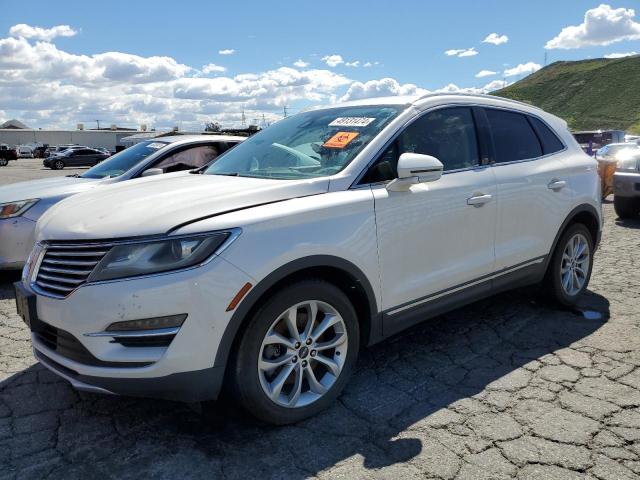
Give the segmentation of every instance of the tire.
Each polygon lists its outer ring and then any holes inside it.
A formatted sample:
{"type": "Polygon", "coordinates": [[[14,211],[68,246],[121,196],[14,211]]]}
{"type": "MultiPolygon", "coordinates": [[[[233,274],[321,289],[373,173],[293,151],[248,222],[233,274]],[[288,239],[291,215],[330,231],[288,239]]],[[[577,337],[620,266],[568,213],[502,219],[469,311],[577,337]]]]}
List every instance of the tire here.
{"type": "Polygon", "coordinates": [[[7,166],[8,164],[8,160],[4,159],[0,159],[0,166],[7,166]]]}
{"type": "Polygon", "coordinates": [[[244,408],[258,419],[271,424],[281,425],[294,423],[314,415],[331,405],[343,389],[354,368],[359,348],[359,327],[355,310],[346,295],[337,287],[321,279],[310,279],[289,284],[269,297],[252,315],[243,333],[231,365],[230,379],[232,393],[244,408]],[[299,342],[294,343],[295,335],[288,329],[285,314],[295,311],[296,327],[299,333],[299,342]],[[268,333],[273,340],[276,331],[290,344],[267,341],[268,333]],[[313,302],[318,309],[311,329],[308,322],[313,302]],[[320,327],[335,322],[321,334],[320,327]],[[332,362],[333,371],[325,363],[326,358],[332,362]],[[336,343],[337,347],[329,349],[325,346],[336,343]],[[320,334],[318,338],[313,338],[315,332],[320,334]],[[286,383],[277,382],[282,377],[286,383]],[[272,398],[267,394],[272,391],[272,398]],[[274,386],[279,383],[280,389],[274,386]]]}
{"type": "Polygon", "coordinates": [[[640,212],[640,198],[634,198],[614,196],[614,207],[615,211],[619,218],[624,219],[633,218],[637,217],[640,212]]]}
{"type": "Polygon", "coordinates": [[[65,165],[63,161],[61,160],[55,160],[52,165],[52,169],[56,170],[60,170],[64,169],[65,165]]]}
{"type": "Polygon", "coordinates": [[[549,265],[545,278],[545,285],[548,295],[563,306],[569,307],[574,306],[588,285],[592,271],[594,243],[590,233],[586,226],[580,223],[576,223],[569,226],[559,239],[549,265]],[[580,245],[586,246],[586,251],[580,252],[580,245]],[[579,254],[572,258],[572,250],[579,254]]]}

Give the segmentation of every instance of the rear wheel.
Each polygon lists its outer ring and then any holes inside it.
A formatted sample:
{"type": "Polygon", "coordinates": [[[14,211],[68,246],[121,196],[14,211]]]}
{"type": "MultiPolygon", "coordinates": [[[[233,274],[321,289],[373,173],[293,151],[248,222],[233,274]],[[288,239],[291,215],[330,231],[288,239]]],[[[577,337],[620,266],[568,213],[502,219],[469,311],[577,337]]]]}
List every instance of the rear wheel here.
{"type": "Polygon", "coordinates": [[[561,304],[567,306],[572,306],[576,304],[581,294],[586,290],[591,275],[593,260],[593,241],[589,231],[583,224],[577,223],[570,226],[564,233],[559,240],[549,265],[545,281],[547,289],[552,297],[561,304]]]}
{"type": "Polygon", "coordinates": [[[616,213],[621,219],[632,218],[636,217],[640,212],[640,198],[632,198],[626,197],[614,196],[614,208],[616,213]]]}
{"type": "Polygon", "coordinates": [[[6,159],[0,159],[0,166],[7,166],[8,164],[8,160],[6,159]]]}
{"type": "Polygon", "coordinates": [[[53,169],[57,170],[61,170],[64,169],[65,165],[65,163],[61,160],[57,160],[53,162],[53,169]]]}
{"type": "Polygon", "coordinates": [[[335,400],[344,387],[354,367],[359,347],[359,329],[355,310],[344,293],[333,285],[322,280],[306,280],[289,285],[273,295],[258,309],[249,322],[242,338],[232,366],[233,389],[241,403],[248,411],[263,421],[275,424],[287,424],[299,421],[315,414],[327,407],[335,400]]]}

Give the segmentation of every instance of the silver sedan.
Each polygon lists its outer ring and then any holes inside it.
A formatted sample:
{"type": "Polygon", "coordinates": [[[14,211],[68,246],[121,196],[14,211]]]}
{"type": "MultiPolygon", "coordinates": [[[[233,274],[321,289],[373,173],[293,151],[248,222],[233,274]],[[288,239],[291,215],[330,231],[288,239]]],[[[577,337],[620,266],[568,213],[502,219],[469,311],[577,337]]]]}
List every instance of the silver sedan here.
{"type": "Polygon", "coordinates": [[[33,238],[36,222],[45,211],[63,199],[98,186],[153,175],[196,169],[214,161],[221,154],[243,140],[244,137],[216,135],[191,135],[162,137],[139,143],[111,157],[88,170],[84,174],[22,182],[0,187],[0,270],[17,269],[22,268],[33,246],[33,238]]]}

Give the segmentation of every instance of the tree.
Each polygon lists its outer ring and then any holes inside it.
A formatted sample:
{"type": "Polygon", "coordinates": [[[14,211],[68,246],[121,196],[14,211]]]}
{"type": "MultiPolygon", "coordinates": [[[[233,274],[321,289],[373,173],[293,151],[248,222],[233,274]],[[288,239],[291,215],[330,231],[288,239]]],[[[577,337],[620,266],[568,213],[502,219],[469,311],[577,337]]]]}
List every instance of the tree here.
{"type": "Polygon", "coordinates": [[[217,122],[206,122],[204,131],[207,132],[219,132],[221,129],[220,124],[217,122]]]}

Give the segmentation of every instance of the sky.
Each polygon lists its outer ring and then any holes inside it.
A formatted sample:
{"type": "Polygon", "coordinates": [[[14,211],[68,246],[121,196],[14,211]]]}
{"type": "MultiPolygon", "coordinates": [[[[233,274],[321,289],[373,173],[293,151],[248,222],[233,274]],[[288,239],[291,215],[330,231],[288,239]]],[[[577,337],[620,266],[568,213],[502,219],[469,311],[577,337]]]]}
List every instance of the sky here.
{"type": "Polygon", "coordinates": [[[268,124],[306,107],[368,97],[441,91],[486,93],[516,81],[553,61],[640,54],[640,0],[620,0],[619,4],[577,0],[563,1],[463,0],[437,1],[311,1],[301,0],[224,2],[184,0],[180,2],[113,0],[109,2],[0,0],[0,122],[14,117],[35,128],[75,128],[79,122],[92,129],[96,124],[165,129],[177,126],[182,130],[199,130],[210,120],[227,127],[241,126],[243,112],[246,123],[268,124]]]}

